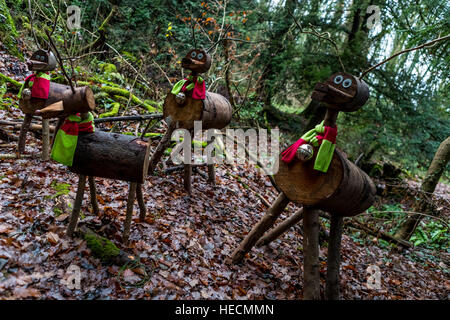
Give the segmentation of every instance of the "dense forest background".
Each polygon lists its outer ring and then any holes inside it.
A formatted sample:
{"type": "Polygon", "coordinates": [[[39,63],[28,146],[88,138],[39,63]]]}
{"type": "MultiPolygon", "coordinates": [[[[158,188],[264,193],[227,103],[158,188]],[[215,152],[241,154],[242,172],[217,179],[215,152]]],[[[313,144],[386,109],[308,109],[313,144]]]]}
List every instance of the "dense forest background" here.
{"type": "MultiPolygon", "coordinates": [[[[224,93],[229,97],[236,109],[234,120],[239,123],[271,128],[277,126],[285,130],[287,143],[320,120],[325,110],[310,99],[314,84],[345,67],[346,71],[358,75],[364,70],[396,52],[418,45],[447,34],[450,28],[448,3],[437,0],[416,1],[408,4],[396,1],[293,1],[173,1],[165,0],[99,1],[62,1],[55,36],[63,47],[65,42],[70,57],[98,51],[103,53],[90,55],[74,62],[77,79],[82,79],[83,75],[109,72],[110,80],[124,87],[135,85],[137,94],[155,101],[162,101],[166,91],[181,75],[180,60],[187,50],[194,46],[212,48],[213,66],[207,75],[209,90],[224,93]],[[67,31],[65,7],[71,3],[81,7],[81,30],[67,31]],[[380,7],[380,22],[369,29],[374,12],[366,11],[371,4],[380,7]],[[117,67],[117,72],[112,72],[105,65],[111,63],[117,67]],[[294,16],[303,30],[294,23],[294,16]]],[[[426,171],[437,147],[450,134],[448,93],[449,79],[449,42],[442,42],[432,47],[402,55],[370,73],[365,79],[371,88],[370,102],[359,112],[342,114],[339,120],[341,126],[339,142],[353,160],[364,153],[364,160],[388,161],[412,174],[426,171]]],[[[33,0],[31,4],[39,43],[45,45],[44,27],[52,28],[57,11],[57,2],[33,0]]],[[[26,1],[6,1],[18,28],[25,32],[29,41],[33,40],[26,1]]],[[[26,48],[31,51],[34,47],[28,42],[26,48]]]]}
{"type": "MultiPolygon", "coordinates": [[[[51,32],[65,63],[65,71],[77,86],[90,86],[94,91],[97,106],[94,115],[99,118],[160,112],[168,90],[185,75],[179,60],[193,47],[208,48],[214,62],[206,75],[207,90],[225,95],[235,108],[230,128],[280,128],[282,149],[323,120],[326,108],[310,98],[314,85],[343,70],[356,76],[396,53],[448,35],[450,31],[450,4],[441,0],[402,1],[380,0],[216,0],[212,1],[134,0],[59,1],[55,0],[0,0],[0,114],[11,132],[0,128],[1,154],[14,152],[17,131],[23,115],[18,108],[17,92],[28,73],[24,62],[38,47],[48,48],[47,31],[51,32]],[[81,8],[81,28],[69,30],[67,8],[71,4],[81,8]]],[[[350,284],[344,293],[345,298],[373,298],[375,294],[391,299],[414,298],[448,299],[449,253],[449,155],[450,118],[449,83],[450,43],[449,39],[400,55],[368,73],[364,79],[370,87],[370,99],[359,111],[339,114],[337,146],[374,179],[377,189],[377,201],[366,213],[347,221],[345,228],[343,279],[350,284]],[[360,288],[367,266],[376,261],[386,275],[386,291],[373,293],[360,288]],[[426,175],[440,144],[446,159],[445,166],[426,175]],[[400,232],[409,223],[409,233],[400,232]]],[[[196,181],[195,188],[200,190],[194,205],[180,195],[178,177],[158,171],[144,189],[145,201],[155,215],[141,231],[142,240],[131,242],[134,252],[161,252],[156,261],[172,254],[171,265],[155,269],[164,279],[152,278],[154,288],[167,287],[167,274],[190,264],[183,254],[203,259],[204,253],[181,252],[187,236],[172,235],[169,225],[185,228],[189,238],[207,238],[205,249],[215,232],[220,235],[220,257],[228,255],[237,240],[230,235],[242,234],[258,220],[254,217],[266,210],[264,203],[276,196],[268,178],[246,163],[236,168],[221,167],[217,174],[224,181],[213,194],[206,183],[196,181]],[[214,214],[225,211],[227,232],[223,231],[214,214]],[[191,210],[212,216],[193,215],[191,210]]],[[[51,239],[33,250],[53,254],[64,247],[66,257],[55,256],[55,265],[67,267],[72,255],[84,257],[85,246],[53,238],[62,233],[69,209],[60,205],[74,198],[74,179],[63,166],[32,159],[30,167],[19,160],[6,157],[0,164],[1,209],[16,210],[0,218],[0,234],[7,234],[17,227],[30,237],[49,235],[34,225],[58,225],[59,229],[50,227],[51,239]],[[35,218],[28,218],[28,206],[35,218]],[[34,173],[30,179],[27,170],[34,173]]],[[[302,285],[297,279],[298,263],[287,258],[277,265],[279,257],[273,252],[268,255],[274,266],[271,272],[259,254],[243,271],[248,279],[211,290],[207,280],[175,283],[182,289],[153,290],[149,296],[164,298],[234,298],[240,296],[251,298],[298,298],[302,285]],[[260,271],[275,278],[267,288],[260,271]]],[[[56,286],[17,293],[6,275],[15,275],[36,262],[27,252],[8,235],[2,243],[6,249],[0,248],[0,269],[10,267],[0,285],[12,297],[39,297],[43,291],[52,298],[56,286]],[[12,266],[5,253],[8,249],[25,261],[12,266]]],[[[125,207],[123,189],[104,182],[101,187],[108,207],[104,214],[112,220],[102,229],[108,238],[114,238],[122,228],[118,218],[125,207]]],[[[102,275],[89,280],[92,287],[105,286],[95,297],[148,297],[143,291],[126,292],[112,288],[111,270],[90,261],[102,275]]],[[[117,122],[98,126],[102,130],[138,135],[147,123],[117,122]]],[[[298,257],[302,230],[297,228],[279,243],[288,256],[298,257]]],[[[206,279],[211,268],[225,279],[232,273],[212,254],[214,245],[200,279],[206,279]]],[[[162,123],[153,123],[146,135],[158,142],[166,128],[162,123]]],[[[61,68],[50,73],[54,82],[67,83],[61,68]]],[[[321,217],[321,241],[327,237],[328,220],[321,217]]],[[[37,132],[28,152],[39,149],[40,137],[37,132]]],[[[197,276],[201,268],[194,265],[192,274],[197,276]]],[[[43,268],[53,268],[49,258],[43,268]]]]}

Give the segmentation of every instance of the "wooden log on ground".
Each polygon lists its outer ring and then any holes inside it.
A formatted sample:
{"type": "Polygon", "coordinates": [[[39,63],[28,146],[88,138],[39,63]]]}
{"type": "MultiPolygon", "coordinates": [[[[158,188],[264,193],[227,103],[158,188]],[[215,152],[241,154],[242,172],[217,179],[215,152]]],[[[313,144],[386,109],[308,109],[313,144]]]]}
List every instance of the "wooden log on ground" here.
{"type": "Polygon", "coordinates": [[[320,285],[319,262],[319,214],[318,210],[304,207],[303,212],[304,217],[303,222],[304,235],[303,240],[304,264],[304,287],[303,296],[304,300],[320,300],[320,285]]]}
{"type": "Polygon", "coordinates": [[[257,225],[255,225],[245,238],[235,250],[231,257],[231,262],[235,264],[240,263],[243,259],[246,253],[248,253],[261,237],[268,229],[272,227],[276,220],[289,203],[290,202],[284,193],[280,193],[278,197],[257,225]]]}
{"type": "Polygon", "coordinates": [[[222,129],[230,123],[232,115],[232,107],[228,100],[219,94],[207,92],[204,100],[197,100],[192,98],[189,93],[186,96],[185,102],[182,104],[178,104],[175,99],[175,95],[169,92],[164,102],[163,111],[163,117],[166,118],[170,116],[172,120],[179,123],[179,128],[183,128],[188,130],[194,128],[194,121],[202,121],[202,129],[208,129],[213,128],[218,129],[222,129]]]}
{"type": "Polygon", "coordinates": [[[73,234],[75,230],[79,217],[83,198],[84,194],[84,190],[86,182],[86,175],[84,175],[80,174],[78,184],[75,202],[73,208],[68,227],[66,233],[68,237],[72,237],[73,234]]]}
{"type": "Polygon", "coordinates": [[[70,86],[56,83],[50,82],[49,96],[48,99],[31,98],[29,99],[20,98],[19,105],[20,109],[26,114],[33,114],[38,113],[44,118],[48,118],[92,111],[95,109],[95,101],[93,92],[88,86],[75,88],[75,93],[72,92],[70,86]],[[53,104],[62,101],[63,109],[54,108],[53,104]]]}
{"type": "Polygon", "coordinates": [[[152,119],[160,119],[164,116],[163,115],[159,113],[156,113],[152,114],[145,115],[129,116],[110,117],[100,118],[93,119],[95,124],[100,123],[114,122],[127,121],[142,121],[152,119]]]}
{"type": "Polygon", "coordinates": [[[258,241],[256,245],[258,246],[262,246],[267,245],[278,238],[296,224],[303,219],[303,208],[301,208],[290,217],[282,222],[278,225],[272,230],[265,235],[258,241]]]}
{"type": "Polygon", "coordinates": [[[147,176],[150,150],[149,144],[137,137],[99,131],[92,133],[81,133],[78,138],[78,141],[73,161],[73,165],[69,168],[72,172],[84,175],[114,179],[133,182],[143,183],[147,176]]]}
{"type": "Polygon", "coordinates": [[[340,289],[339,291],[340,283],[339,279],[340,265],[340,261],[341,243],[343,224],[343,217],[336,215],[331,215],[331,220],[329,241],[328,245],[327,266],[327,275],[326,282],[325,295],[326,299],[331,300],[339,300],[340,296],[340,289]]]}
{"type": "Polygon", "coordinates": [[[318,149],[315,147],[315,155],[311,160],[306,162],[296,161],[288,165],[279,159],[279,172],[274,176],[275,182],[291,201],[343,216],[353,216],[361,213],[370,207],[373,203],[375,198],[376,190],[375,186],[371,179],[360,169],[348,160],[343,152],[337,149],[335,150],[333,158],[327,173],[320,172],[313,169],[318,149]]]}

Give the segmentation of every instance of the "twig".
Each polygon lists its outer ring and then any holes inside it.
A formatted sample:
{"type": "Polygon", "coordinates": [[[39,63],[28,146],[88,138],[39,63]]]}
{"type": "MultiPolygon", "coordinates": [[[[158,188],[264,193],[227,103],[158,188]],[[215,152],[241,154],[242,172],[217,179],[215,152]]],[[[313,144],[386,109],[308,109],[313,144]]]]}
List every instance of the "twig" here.
{"type": "Polygon", "coordinates": [[[419,46],[403,50],[397,53],[396,53],[390,57],[375,65],[362,72],[359,78],[362,79],[370,72],[376,68],[386,63],[396,57],[402,54],[409,52],[427,47],[429,47],[436,43],[440,41],[448,40],[450,37],[450,35],[448,35],[443,37],[437,38],[433,40],[423,44],[419,46]]]}
{"type": "Polygon", "coordinates": [[[67,74],[64,67],[62,59],[58,50],[54,43],[48,30],[45,30],[45,32],[48,38],[50,43],[53,48],[58,59],[58,63],[59,63],[61,68],[64,75],[68,81],[70,86],[73,93],[74,95],[75,93],[75,89],[74,87],[71,79],[67,74]]]}
{"type": "MultiPolygon", "coordinates": [[[[57,11],[54,22],[52,29],[50,33],[50,36],[53,35],[53,34],[55,30],[57,25],[57,21],[59,17],[60,13],[60,0],[58,0],[58,4],[57,11]]],[[[53,5],[53,2],[52,3],[53,5]]]]}
{"type": "Polygon", "coordinates": [[[28,0],[29,13],[30,17],[30,27],[36,44],[39,49],[39,41],[38,43],[37,37],[34,30],[33,23],[33,19],[34,19],[32,14],[31,5],[31,0],[28,0]]]}
{"type": "Polygon", "coordinates": [[[99,54],[107,52],[105,51],[95,51],[91,52],[77,56],[71,57],[67,57],[61,59],[63,60],[76,60],[81,59],[87,56],[94,54],[99,54]]]}
{"type": "Polygon", "coordinates": [[[143,121],[149,119],[161,119],[164,115],[157,113],[153,114],[144,115],[130,116],[110,117],[104,118],[100,118],[94,119],[94,123],[116,122],[119,121],[143,121]]]}
{"type": "Polygon", "coordinates": [[[301,33],[314,35],[315,36],[321,39],[323,39],[331,43],[334,47],[336,51],[337,56],[343,72],[345,72],[345,67],[343,63],[339,54],[339,50],[337,45],[335,41],[332,40],[330,34],[327,32],[322,33],[322,34],[315,30],[314,25],[313,27],[310,23],[310,27],[312,28],[312,31],[304,31],[302,27],[291,12],[288,12],[289,14],[293,19],[295,23],[298,27],[299,28],[301,33]]]}

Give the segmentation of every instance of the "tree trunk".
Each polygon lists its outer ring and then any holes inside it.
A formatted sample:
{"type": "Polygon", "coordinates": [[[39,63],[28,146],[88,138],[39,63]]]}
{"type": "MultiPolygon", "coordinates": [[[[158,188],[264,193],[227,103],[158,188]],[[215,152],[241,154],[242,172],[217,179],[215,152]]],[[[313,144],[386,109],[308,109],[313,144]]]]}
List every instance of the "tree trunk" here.
{"type": "MultiPolygon", "coordinates": [[[[447,165],[450,159],[450,136],[441,143],[433,159],[421,186],[421,191],[419,199],[415,203],[413,211],[421,213],[425,213],[431,209],[430,201],[437,184],[447,165]]],[[[394,238],[408,241],[414,232],[420,221],[421,221],[422,215],[413,215],[408,218],[400,227],[394,238]]]]}

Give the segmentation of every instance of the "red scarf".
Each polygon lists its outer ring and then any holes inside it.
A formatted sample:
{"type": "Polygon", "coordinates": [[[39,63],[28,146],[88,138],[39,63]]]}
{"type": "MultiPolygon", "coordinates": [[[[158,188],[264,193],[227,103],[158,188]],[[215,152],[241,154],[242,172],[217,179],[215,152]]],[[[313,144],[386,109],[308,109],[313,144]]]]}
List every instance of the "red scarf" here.
{"type": "Polygon", "coordinates": [[[192,94],[192,98],[194,99],[203,100],[205,99],[206,91],[206,87],[204,79],[200,84],[198,81],[198,76],[194,76],[190,75],[186,78],[185,79],[186,81],[181,90],[181,91],[185,92],[187,90],[187,86],[192,83],[195,83],[194,88],[192,94]]]}
{"type": "Polygon", "coordinates": [[[33,82],[33,85],[31,91],[31,97],[36,98],[44,99],[48,99],[49,95],[50,84],[50,80],[47,79],[41,76],[39,76],[39,72],[38,74],[33,74],[29,76],[25,79],[25,81],[30,80],[28,81],[33,82]]]}

